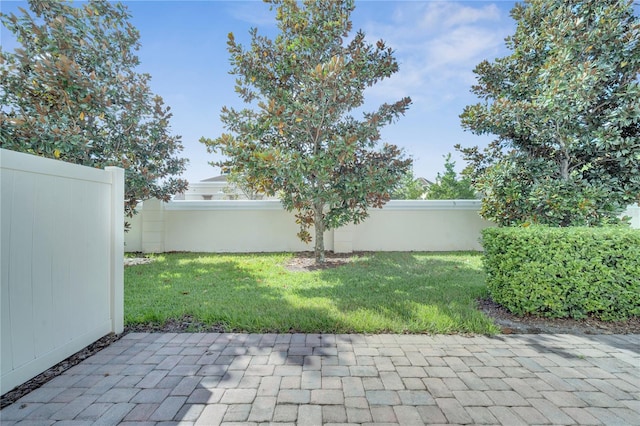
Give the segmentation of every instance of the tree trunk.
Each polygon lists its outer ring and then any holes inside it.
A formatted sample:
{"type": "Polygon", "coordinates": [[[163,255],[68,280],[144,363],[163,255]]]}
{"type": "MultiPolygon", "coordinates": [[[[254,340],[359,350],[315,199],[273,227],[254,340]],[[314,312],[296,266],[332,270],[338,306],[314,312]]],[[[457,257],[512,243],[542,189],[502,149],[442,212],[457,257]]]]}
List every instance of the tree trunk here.
{"type": "Polygon", "coordinates": [[[570,157],[568,151],[564,148],[561,153],[560,164],[560,168],[561,178],[564,180],[568,180],[569,176],[569,161],[570,157]]]}
{"type": "Polygon", "coordinates": [[[324,235],[323,208],[324,207],[323,203],[316,202],[314,205],[315,215],[314,219],[315,237],[315,260],[316,264],[325,262],[324,235]]]}

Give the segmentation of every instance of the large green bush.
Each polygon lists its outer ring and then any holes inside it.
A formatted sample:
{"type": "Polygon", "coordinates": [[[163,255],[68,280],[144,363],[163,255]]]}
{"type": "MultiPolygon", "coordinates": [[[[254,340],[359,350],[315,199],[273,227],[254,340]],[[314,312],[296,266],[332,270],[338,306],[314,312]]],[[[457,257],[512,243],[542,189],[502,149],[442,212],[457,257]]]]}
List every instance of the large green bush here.
{"type": "Polygon", "coordinates": [[[553,228],[538,226],[491,228],[485,229],[482,234],[482,242],[485,252],[484,265],[487,276],[487,283],[492,299],[517,315],[530,314],[548,317],[562,317],[581,318],[592,316],[605,320],[620,320],[640,315],[640,231],[622,227],[583,227],[553,228]]]}

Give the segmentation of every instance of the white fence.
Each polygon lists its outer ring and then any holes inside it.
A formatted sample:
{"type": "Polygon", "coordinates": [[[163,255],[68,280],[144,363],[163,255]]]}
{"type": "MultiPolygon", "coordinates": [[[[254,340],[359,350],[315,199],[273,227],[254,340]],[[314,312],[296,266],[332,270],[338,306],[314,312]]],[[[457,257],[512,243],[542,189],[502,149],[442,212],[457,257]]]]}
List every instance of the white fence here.
{"type": "MultiPolygon", "coordinates": [[[[126,251],[156,252],[175,251],[210,252],[292,252],[312,250],[314,245],[302,243],[296,236],[298,229],[293,214],[285,211],[278,200],[252,201],[248,200],[226,201],[174,201],[163,203],[157,200],[147,200],[143,205],[140,213],[130,220],[132,230],[125,235],[126,251]]],[[[449,200],[445,201],[391,201],[382,209],[371,209],[369,218],[359,225],[351,225],[325,233],[325,249],[346,253],[354,251],[436,251],[481,250],[479,242],[480,231],[491,224],[478,216],[480,202],[475,200],[449,200]]]]}
{"type": "Polygon", "coordinates": [[[623,215],[624,216],[626,216],[630,218],[630,223],[631,227],[636,229],[640,229],[640,206],[636,204],[636,205],[629,206],[623,215]]]}
{"type": "Polygon", "coordinates": [[[95,169],[0,149],[1,190],[1,393],[5,393],[111,332],[123,332],[123,224],[124,172],[120,168],[95,169]]]}

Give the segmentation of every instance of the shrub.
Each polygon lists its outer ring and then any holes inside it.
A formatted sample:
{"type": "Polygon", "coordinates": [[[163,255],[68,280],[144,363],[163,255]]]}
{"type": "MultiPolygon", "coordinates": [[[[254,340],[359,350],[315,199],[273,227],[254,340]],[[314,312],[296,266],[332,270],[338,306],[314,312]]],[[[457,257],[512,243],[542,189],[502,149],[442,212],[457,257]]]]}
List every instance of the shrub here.
{"type": "Polygon", "coordinates": [[[482,243],[485,251],[484,264],[489,292],[495,301],[518,315],[531,314],[548,317],[569,317],[577,319],[592,316],[604,320],[620,320],[640,315],[640,231],[623,227],[605,227],[599,228],[581,227],[553,228],[538,226],[525,227],[488,228],[482,232],[482,243]]]}

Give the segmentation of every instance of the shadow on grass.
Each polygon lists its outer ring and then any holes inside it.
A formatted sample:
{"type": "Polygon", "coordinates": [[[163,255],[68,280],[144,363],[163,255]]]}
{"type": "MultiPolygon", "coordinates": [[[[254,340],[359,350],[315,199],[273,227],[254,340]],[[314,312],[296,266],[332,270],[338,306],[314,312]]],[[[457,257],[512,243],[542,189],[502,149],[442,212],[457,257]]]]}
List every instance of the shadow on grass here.
{"type": "Polygon", "coordinates": [[[292,255],[219,255],[180,253],[159,256],[154,264],[127,268],[125,282],[125,320],[126,324],[147,323],[161,323],[185,316],[192,316],[196,322],[211,326],[216,325],[223,331],[334,333],[374,332],[415,333],[494,333],[498,331],[489,319],[475,309],[475,299],[485,292],[483,276],[479,268],[479,254],[466,254],[374,253],[337,268],[310,272],[290,272],[283,266],[292,255]]]}
{"type": "Polygon", "coordinates": [[[216,326],[225,331],[276,332],[297,331],[294,326],[297,317],[312,317],[318,319],[322,317],[322,309],[294,309],[284,299],[288,287],[282,277],[286,276],[284,269],[278,268],[271,255],[218,255],[183,253],[160,255],[153,264],[130,267],[125,272],[125,321],[127,325],[146,323],[161,325],[180,318],[191,317],[199,325],[216,326]]]}
{"type": "Polygon", "coordinates": [[[334,286],[317,289],[303,289],[300,294],[305,297],[331,297],[339,312],[352,315],[364,312],[385,331],[420,333],[495,333],[498,329],[492,329],[492,322],[476,309],[476,299],[487,292],[480,266],[480,258],[478,253],[379,253],[343,267],[320,272],[324,282],[331,282],[334,286]],[[383,324],[392,324],[392,328],[386,331],[383,324]]]}

